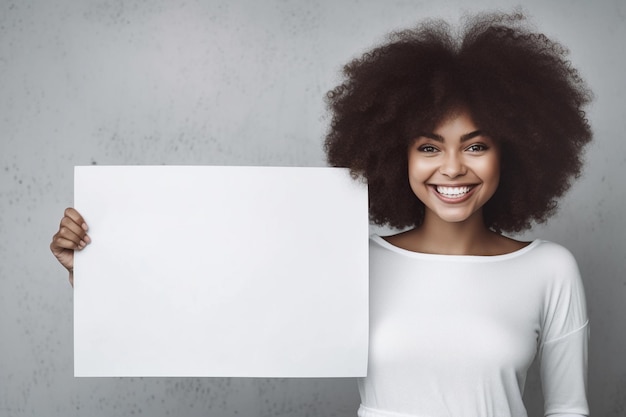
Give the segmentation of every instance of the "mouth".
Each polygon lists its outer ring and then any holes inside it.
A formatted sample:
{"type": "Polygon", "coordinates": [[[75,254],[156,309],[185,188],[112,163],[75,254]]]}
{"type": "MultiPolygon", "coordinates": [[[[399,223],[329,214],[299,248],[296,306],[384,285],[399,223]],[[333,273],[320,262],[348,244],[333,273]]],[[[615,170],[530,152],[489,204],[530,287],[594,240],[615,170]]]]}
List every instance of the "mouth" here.
{"type": "Polygon", "coordinates": [[[429,186],[435,196],[444,203],[449,204],[460,204],[470,199],[471,197],[478,188],[478,184],[451,186],[437,185],[433,184],[429,186]]]}
{"type": "Polygon", "coordinates": [[[447,186],[435,185],[434,187],[437,193],[443,197],[450,199],[460,199],[470,193],[474,186],[447,186]]]}

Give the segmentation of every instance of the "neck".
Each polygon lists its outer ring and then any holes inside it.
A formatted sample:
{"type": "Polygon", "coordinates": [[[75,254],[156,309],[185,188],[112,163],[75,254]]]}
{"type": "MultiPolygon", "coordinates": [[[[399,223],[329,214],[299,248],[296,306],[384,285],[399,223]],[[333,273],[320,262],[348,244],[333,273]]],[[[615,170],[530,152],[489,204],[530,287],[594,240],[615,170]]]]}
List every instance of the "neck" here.
{"type": "Polygon", "coordinates": [[[423,252],[430,253],[457,255],[479,255],[490,251],[487,249],[494,237],[494,233],[485,226],[481,211],[477,212],[470,218],[461,222],[446,222],[427,210],[425,215],[423,224],[415,230],[415,242],[419,242],[423,252]]]}

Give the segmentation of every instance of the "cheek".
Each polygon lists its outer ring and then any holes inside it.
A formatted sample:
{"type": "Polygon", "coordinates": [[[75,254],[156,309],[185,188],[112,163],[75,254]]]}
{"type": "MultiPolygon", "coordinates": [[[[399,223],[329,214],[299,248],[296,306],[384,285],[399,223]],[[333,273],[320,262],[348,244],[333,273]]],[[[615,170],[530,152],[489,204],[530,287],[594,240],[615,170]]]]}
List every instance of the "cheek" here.
{"type": "Polygon", "coordinates": [[[420,180],[423,176],[423,166],[420,166],[416,158],[408,157],[408,177],[411,184],[420,180]]]}
{"type": "Polygon", "coordinates": [[[436,170],[437,165],[434,161],[429,158],[420,157],[414,153],[410,153],[408,159],[408,173],[409,179],[417,180],[421,182],[425,181],[431,177],[436,170]]]}
{"type": "Polygon", "coordinates": [[[499,185],[500,177],[500,159],[497,157],[495,157],[488,162],[484,168],[483,173],[484,171],[484,180],[489,181],[490,185],[490,188],[492,188],[492,193],[494,193],[499,185]]]}
{"type": "Polygon", "coordinates": [[[425,183],[431,175],[427,166],[429,164],[419,163],[412,158],[409,158],[408,163],[408,180],[410,187],[414,194],[418,199],[423,200],[428,190],[425,183]]]}
{"type": "Polygon", "coordinates": [[[498,159],[497,161],[496,159],[489,169],[490,173],[490,176],[494,182],[498,183],[500,178],[500,167],[498,159]]]}

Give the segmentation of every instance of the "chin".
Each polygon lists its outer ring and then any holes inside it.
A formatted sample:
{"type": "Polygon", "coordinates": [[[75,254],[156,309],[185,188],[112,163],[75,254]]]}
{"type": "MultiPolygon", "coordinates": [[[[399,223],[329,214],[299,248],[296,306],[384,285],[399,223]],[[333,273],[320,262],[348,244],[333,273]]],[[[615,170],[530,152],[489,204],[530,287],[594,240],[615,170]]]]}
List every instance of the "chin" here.
{"type": "Polygon", "coordinates": [[[480,218],[482,221],[482,213],[479,211],[475,212],[465,212],[461,213],[439,212],[432,212],[433,218],[439,219],[441,221],[446,223],[450,223],[461,224],[465,222],[473,221],[477,218],[480,218]]]}

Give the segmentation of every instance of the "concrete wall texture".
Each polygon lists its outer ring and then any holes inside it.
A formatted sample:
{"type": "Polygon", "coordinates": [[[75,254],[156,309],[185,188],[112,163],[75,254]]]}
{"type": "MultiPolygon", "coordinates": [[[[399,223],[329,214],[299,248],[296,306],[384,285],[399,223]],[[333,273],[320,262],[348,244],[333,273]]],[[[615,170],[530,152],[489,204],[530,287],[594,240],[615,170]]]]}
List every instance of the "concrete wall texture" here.
{"type": "MultiPolygon", "coordinates": [[[[419,0],[362,1],[244,0],[127,0],[89,1],[53,0],[0,0],[0,416],[133,416],[355,416],[359,400],[354,379],[213,379],[173,378],[131,379],[74,379],[72,365],[72,290],[63,271],[47,249],[64,208],[72,204],[72,166],[92,164],[181,164],[325,166],[321,143],[328,123],[322,96],[337,83],[340,66],[381,39],[388,31],[410,26],[424,17],[445,17],[455,22],[462,13],[495,8],[512,11],[513,1],[479,0],[474,2],[419,0]]],[[[592,324],[590,355],[590,398],[593,416],[616,417],[626,414],[626,334],[623,321],[626,316],[626,280],[625,275],[626,222],[621,219],[626,195],[625,87],[626,59],[626,4],[624,0],[568,1],[526,0],[523,6],[538,28],[571,48],[571,59],[597,95],[588,115],[595,130],[595,143],[588,148],[586,172],[563,201],[560,212],[552,221],[525,234],[522,238],[539,237],[563,243],[576,255],[584,278],[592,324]]],[[[530,416],[542,414],[538,378],[533,370],[526,387],[530,416]]],[[[140,242],[119,242],[130,250],[140,242]]]]}

